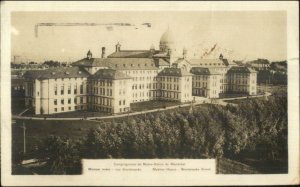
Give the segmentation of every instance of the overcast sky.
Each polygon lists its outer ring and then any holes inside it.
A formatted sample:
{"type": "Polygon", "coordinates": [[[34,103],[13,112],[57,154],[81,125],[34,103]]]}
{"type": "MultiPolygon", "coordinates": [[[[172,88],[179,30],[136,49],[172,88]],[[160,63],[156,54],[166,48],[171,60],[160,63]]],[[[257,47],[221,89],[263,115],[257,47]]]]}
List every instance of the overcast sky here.
{"type": "Polygon", "coordinates": [[[88,50],[92,51],[94,57],[100,57],[101,53],[101,47],[106,47],[108,55],[113,52],[117,42],[121,42],[121,49],[149,49],[152,44],[158,49],[160,37],[166,30],[169,26],[173,33],[177,48],[177,52],[181,53],[183,47],[188,48],[188,54],[190,58],[200,58],[204,51],[208,50],[217,44],[216,53],[221,52],[225,53],[225,57],[238,60],[246,59],[251,60],[258,58],[266,58],[272,60],[282,60],[286,59],[286,13],[282,11],[254,12],[255,11],[241,12],[211,12],[207,11],[203,12],[189,12],[175,11],[173,12],[46,12],[14,12],[11,17],[12,27],[12,56],[20,56],[19,59],[26,59],[40,62],[47,60],[70,61],[75,61],[85,57],[88,50]],[[96,23],[100,24],[117,23],[129,23],[136,26],[113,26],[111,30],[104,26],[57,26],[47,27],[43,26],[38,28],[38,35],[36,38],[34,27],[37,23],[49,23],[96,23]],[[151,27],[148,27],[142,23],[151,23],[151,27]]]}

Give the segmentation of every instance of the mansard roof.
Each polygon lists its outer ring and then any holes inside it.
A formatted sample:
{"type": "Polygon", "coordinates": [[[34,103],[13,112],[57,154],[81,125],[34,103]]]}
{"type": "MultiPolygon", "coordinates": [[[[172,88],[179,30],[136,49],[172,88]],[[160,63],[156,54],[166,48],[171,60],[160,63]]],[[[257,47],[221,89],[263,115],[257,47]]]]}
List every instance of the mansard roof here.
{"type": "Polygon", "coordinates": [[[222,74],[210,68],[194,67],[192,67],[190,71],[192,74],[197,75],[209,75],[218,74],[222,74]]]}
{"type": "Polygon", "coordinates": [[[94,74],[89,77],[92,79],[109,79],[114,80],[125,79],[129,79],[133,78],[125,74],[118,70],[112,69],[101,69],[99,70],[94,74]]]}
{"type": "Polygon", "coordinates": [[[27,79],[46,79],[65,78],[75,78],[75,77],[79,78],[84,77],[88,77],[90,74],[86,71],[83,69],[79,67],[61,67],[57,68],[51,68],[44,70],[31,70],[26,72],[23,77],[27,79]]]}
{"type": "Polygon", "coordinates": [[[107,67],[111,69],[126,70],[155,70],[159,69],[155,66],[154,60],[151,58],[97,58],[89,59],[85,58],[85,59],[80,60],[72,64],[73,66],[86,67],[107,67]]]}
{"type": "Polygon", "coordinates": [[[190,59],[186,60],[193,66],[204,67],[223,67],[228,66],[228,61],[224,61],[220,59],[190,59]]]}
{"type": "Polygon", "coordinates": [[[108,67],[112,69],[125,70],[155,70],[159,69],[155,66],[154,60],[151,58],[107,58],[109,65],[108,67]]]}
{"type": "Polygon", "coordinates": [[[228,70],[228,73],[255,73],[257,72],[252,69],[244,66],[234,66],[232,67],[228,70]]]}
{"type": "Polygon", "coordinates": [[[158,76],[172,76],[179,77],[188,76],[192,76],[192,74],[182,69],[178,68],[164,68],[160,73],[159,71],[158,76]]]}
{"type": "Polygon", "coordinates": [[[121,50],[116,52],[115,52],[109,55],[108,54],[108,58],[150,58],[155,54],[159,51],[154,51],[154,54],[153,54],[151,50],[121,50]]]}
{"type": "Polygon", "coordinates": [[[107,60],[106,62],[105,58],[85,58],[83,59],[82,59],[73,63],[72,62],[72,66],[85,67],[107,67],[108,65],[107,60]]]}

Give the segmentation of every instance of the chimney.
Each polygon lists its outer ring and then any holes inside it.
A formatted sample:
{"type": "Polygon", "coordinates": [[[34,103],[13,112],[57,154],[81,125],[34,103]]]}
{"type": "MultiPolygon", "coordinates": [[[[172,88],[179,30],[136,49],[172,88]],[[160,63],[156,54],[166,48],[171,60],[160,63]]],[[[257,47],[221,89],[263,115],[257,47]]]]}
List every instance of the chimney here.
{"type": "Polygon", "coordinates": [[[106,58],[105,53],[105,49],[106,51],[105,47],[102,47],[101,59],[102,58],[106,58]]]}
{"type": "Polygon", "coordinates": [[[116,45],[116,52],[119,52],[121,47],[120,43],[118,42],[116,45]]]}

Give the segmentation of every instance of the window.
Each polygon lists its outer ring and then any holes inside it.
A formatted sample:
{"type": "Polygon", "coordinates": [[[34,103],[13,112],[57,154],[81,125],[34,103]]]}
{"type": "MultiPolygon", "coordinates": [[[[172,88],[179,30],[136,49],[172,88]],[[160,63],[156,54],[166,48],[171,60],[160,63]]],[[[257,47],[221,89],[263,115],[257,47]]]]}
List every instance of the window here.
{"type": "Polygon", "coordinates": [[[61,107],[61,111],[64,111],[64,107],[61,107]]]}
{"type": "Polygon", "coordinates": [[[61,86],[61,95],[65,94],[64,93],[64,86],[61,86]]]}
{"type": "Polygon", "coordinates": [[[68,88],[68,94],[71,94],[71,85],[69,85],[68,88]]]}
{"type": "Polygon", "coordinates": [[[57,95],[57,86],[55,86],[54,89],[54,94],[57,95]]]}
{"type": "Polygon", "coordinates": [[[74,103],[77,104],[77,98],[74,98],[74,103]]]}
{"type": "Polygon", "coordinates": [[[80,97],[80,102],[82,105],[83,101],[83,97],[80,97]]]}
{"type": "Polygon", "coordinates": [[[68,100],[68,104],[71,104],[71,99],[69,98],[68,100]]]}
{"type": "Polygon", "coordinates": [[[80,85],[80,94],[83,94],[83,85],[80,85]]]}
{"type": "Polygon", "coordinates": [[[71,107],[68,107],[69,110],[71,110],[71,107]]]}
{"type": "Polygon", "coordinates": [[[61,102],[61,104],[64,104],[64,99],[62,99],[61,102]]]}
{"type": "Polygon", "coordinates": [[[54,105],[57,105],[57,100],[55,99],[54,101],[54,105]]]}
{"type": "Polygon", "coordinates": [[[54,108],[54,111],[57,112],[57,108],[54,108]]]}
{"type": "Polygon", "coordinates": [[[123,100],[123,105],[125,105],[125,100],[123,100]]]}
{"type": "Polygon", "coordinates": [[[119,104],[120,106],[122,103],[120,99],[119,104]]]}
{"type": "Polygon", "coordinates": [[[74,94],[77,94],[77,85],[75,85],[74,92],[74,94]]]}

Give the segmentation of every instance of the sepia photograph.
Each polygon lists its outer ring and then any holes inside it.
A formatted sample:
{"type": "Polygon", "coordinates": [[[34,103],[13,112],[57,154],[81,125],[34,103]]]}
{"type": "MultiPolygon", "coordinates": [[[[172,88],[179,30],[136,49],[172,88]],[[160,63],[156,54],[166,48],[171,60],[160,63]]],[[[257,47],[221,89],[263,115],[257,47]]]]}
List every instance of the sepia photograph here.
{"type": "Polygon", "coordinates": [[[288,79],[290,62],[288,42],[288,13],[284,10],[262,10],[226,11],[222,10],[176,11],[172,10],[142,11],[137,10],[97,11],[41,11],[32,9],[28,11],[10,11],[10,61],[2,62],[9,64],[9,90],[0,90],[9,93],[11,107],[1,111],[2,119],[6,112],[10,115],[10,176],[48,175],[81,176],[97,171],[99,176],[104,172],[145,172],[148,168],[151,173],[169,172],[199,175],[206,172],[211,173],[215,176],[275,174],[289,174],[291,169],[289,134],[290,123],[288,105],[289,96],[288,79]],[[114,164],[109,168],[100,163],[110,161],[114,164]],[[139,163],[136,159],[145,160],[139,163]]]}

